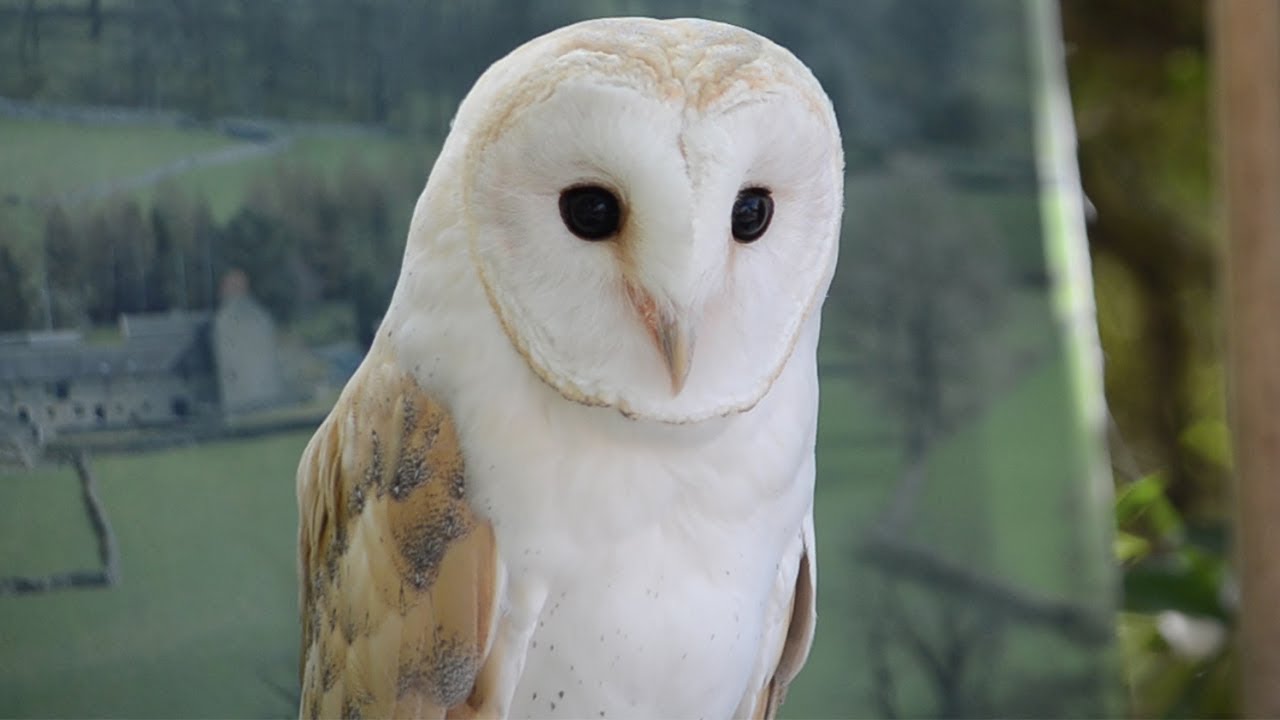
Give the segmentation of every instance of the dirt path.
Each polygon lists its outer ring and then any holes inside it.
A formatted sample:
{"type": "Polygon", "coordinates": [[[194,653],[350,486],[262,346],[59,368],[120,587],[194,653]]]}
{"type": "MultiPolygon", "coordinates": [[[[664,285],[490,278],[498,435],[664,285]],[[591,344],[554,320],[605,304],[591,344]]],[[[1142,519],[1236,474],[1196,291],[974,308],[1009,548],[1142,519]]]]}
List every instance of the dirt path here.
{"type": "MultiPolygon", "coordinates": [[[[380,128],[347,123],[319,123],[289,122],[268,118],[223,118],[208,122],[206,126],[241,141],[230,146],[184,156],[133,175],[113,178],[57,194],[22,198],[12,196],[8,201],[42,207],[57,205],[71,206],[145,188],[169,178],[203,168],[232,164],[280,153],[291,146],[295,138],[303,136],[336,136],[380,134],[380,128]],[[246,127],[261,135],[252,142],[236,132],[246,127]]],[[[124,126],[185,127],[191,123],[190,117],[174,111],[102,106],[48,104],[0,97],[0,117],[78,124],[89,126],[124,126]]]]}
{"type": "Polygon", "coordinates": [[[165,179],[203,168],[242,162],[257,157],[274,155],[288,148],[293,142],[292,136],[282,136],[264,143],[244,143],[199,153],[190,154],[135,175],[115,178],[56,195],[30,200],[34,204],[43,206],[60,205],[66,207],[97,200],[116,194],[135,191],[155,184],[165,179]]]}

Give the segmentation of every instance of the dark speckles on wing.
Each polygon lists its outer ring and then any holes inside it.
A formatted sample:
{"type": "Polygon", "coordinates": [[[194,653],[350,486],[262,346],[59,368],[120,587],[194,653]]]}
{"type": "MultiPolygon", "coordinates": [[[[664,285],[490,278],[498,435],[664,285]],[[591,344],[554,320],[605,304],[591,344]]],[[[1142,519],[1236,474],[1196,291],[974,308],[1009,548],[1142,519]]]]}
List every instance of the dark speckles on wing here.
{"type": "Polygon", "coordinates": [[[419,486],[433,478],[436,469],[431,466],[428,455],[435,443],[440,431],[441,417],[439,413],[428,413],[425,419],[426,427],[419,427],[418,423],[423,421],[416,406],[410,401],[406,401],[404,413],[404,445],[398,461],[390,489],[392,497],[397,500],[404,500],[419,486]]]}
{"type": "Polygon", "coordinates": [[[430,478],[429,468],[426,463],[426,448],[419,446],[412,446],[406,448],[400,459],[390,489],[391,496],[396,500],[404,500],[411,494],[414,489],[430,478]]]}
{"type": "Polygon", "coordinates": [[[369,621],[367,613],[360,619],[352,612],[349,611],[344,613],[339,622],[339,628],[346,643],[351,644],[355,642],[357,638],[361,637],[367,634],[369,629],[369,621]]]}
{"type": "Polygon", "coordinates": [[[430,663],[436,674],[435,697],[442,705],[451,706],[463,702],[472,691],[478,670],[477,658],[472,648],[454,638],[447,639],[439,638],[435,645],[430,663]]]}
{"type": "Polygon", "coordinates": [[[411,397],[406,397],[403,401],[403,435],[407,437],[413,434],[416,429],[418,411],[416,401],[411,397]]]}
{"type": "Polygon", "coordinates": [[[397,695],[402,698],[411,693],[422,693],[439,705],[450,707],[465,701],[473,689],[479,664],[474,648],[457,638],[437,635],[430,651],[409,659],[400,665],[397,681],[397,695]]]}
{"type": "Polygon", "coordinates": [[[358,515],[363,511],[366,490],[364,485],[357,485],[353,490],[351,501],[351,512],[353,516],[358,515]]]}
{"type": "Polygon", "coordinates": [[[391,485],[388,527],[399,555],[398,564],[405,582],[418,591],[427,590],[434,582],[441,563],[453,544],[468,534],[474,525],[471,511],[465,500],[466,487],[464,469],[456,454],[440,452],[456,445],[449,430],[448,441],[436,447],[448,418],[435,407],[421,408],[407,403],[404,412],[404,436],[391,485]]]}
{"type": "Polygon", "coordinates": [[[373,702],[373,698],[366,693],[353,693],[344,697],[341,713],[343,720],[361,720],[367,707],[373,702]]]}
{"type": "Polygon", "coordinates": [[[446,409],[420,390],[413,378],[396,376],[373,389],[352,393],[318,432],[299,472],[309,472],[312,484],[302,490],[304,601],[303,716],[314,714],[361,718],[430,711],[470,703],[490,629],[487,620],[493,606],[493,535],[488,523],[468,504],[464,463],[457,434],[446,409]],[[477,607],[439,601],[435,594],[455,592],[459,584],[475,583],[477,607]],[[368,662],[375,655],[389,662],[390,677],[368,675],[388,665],[368,662]],[[383,632],[388,623],[400,623],[397,631],[383,632]]]}
{"type": "Polygon", "coordinates": [[[406,578],[417,590],[424,590],[433,583],[440,564],[452,543],[467,534],[472,525],[461,511],[460,505],[450,504],[434,507],[432,511],[417,519],[411,524],[394,528],[395,540],[402,557],[408,564],[406,578]]]}
{"type": "Polygon", "coordinates": [[[322,668],[321,681],[321,686],[324,692],[327,692],[333,688],[337,678],[337,668],[335,663],[331,662],[327,657],[322,668]]]}
{"type": "Polygon", "coordinates": [[[340,582],[340,561],[347,549],[347,529],[345,525],[340,525],[335,532],[335,536],[325,554],[325,570],[329,582],[336,583],[340,582]]]}
{"type": "Polygon", "coordinates": [[[457,468],[449,477],[449,490],[451,498],[458,501],[465,500],[465,478],[461,468],[457,468]]]}
{"type": "Polygon", "coordinates": [[[375,429],[370,434],[370,458],[364,475],[353,489],[350,504],[350,511],[351,517],[357,517],[363,510],[367,495],[371,489],[378,488],[380,489],[384,480],[385,462],[382,441],[375,429]]]}

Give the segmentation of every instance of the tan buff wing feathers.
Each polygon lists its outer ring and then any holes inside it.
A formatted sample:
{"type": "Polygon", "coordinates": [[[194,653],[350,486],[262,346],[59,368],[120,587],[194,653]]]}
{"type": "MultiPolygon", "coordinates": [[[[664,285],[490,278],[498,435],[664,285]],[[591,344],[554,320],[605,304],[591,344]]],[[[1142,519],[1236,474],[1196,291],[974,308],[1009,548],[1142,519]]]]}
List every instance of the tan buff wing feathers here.
{"type": "Polygon", "coordinates": [[[298,470],[302,627],[302,717],[468,717],[489,704],[476,690],[489,650],[496,611],[497,558],[492,527],[466,503],[464,465],[455,428],[445,409],[392,363],[378,363],[369,358],[306,449],[298,470]]]}

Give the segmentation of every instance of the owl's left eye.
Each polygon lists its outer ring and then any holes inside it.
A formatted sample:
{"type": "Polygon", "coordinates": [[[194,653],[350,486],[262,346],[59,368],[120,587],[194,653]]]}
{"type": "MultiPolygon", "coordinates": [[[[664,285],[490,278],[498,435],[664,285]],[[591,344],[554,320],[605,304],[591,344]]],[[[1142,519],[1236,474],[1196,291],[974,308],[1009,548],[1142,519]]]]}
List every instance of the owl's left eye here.
{"type": "Polygon", "coordinates": [[[559,204],[562,219],[567,228],[577,237],[591,241],[607,239],[618,232],[621,222],[621,208],[617,197],[605,188],[593,185],[568,188],[561,193],[559,204]]]}
{"type": "Polygon", "coordinates": [[[750,243],[761,237],[768,228],[772,217],[774,203],[769,191],[764,188],[748,188],[738,194],[731,213],[731,229],[733,237],[740,243],[750,243]]]}

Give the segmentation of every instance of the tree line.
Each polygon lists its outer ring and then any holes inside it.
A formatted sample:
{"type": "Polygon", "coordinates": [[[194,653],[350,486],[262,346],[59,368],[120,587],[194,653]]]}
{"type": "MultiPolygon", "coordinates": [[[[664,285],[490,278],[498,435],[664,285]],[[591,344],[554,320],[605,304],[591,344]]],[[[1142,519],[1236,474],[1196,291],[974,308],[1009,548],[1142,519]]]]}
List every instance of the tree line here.
{"type": "Polygon", "coordinates": [[[697,16],[719,18],[755,29],[785,45],[811,66],[838,105],[851,163],[861,162],[889,148],[911,145],[986,146],[1006,153],[1026,137],[1026,78],[1009,69],[1026,63],[1018,16],[1001,0],[911,0],[869,0],[821,5],[821,11],[804,12],[772,0],[567,0],[545,3],[474,0],[464,3],[409,0],[172,0],[165,2],[74,0],[0,0],[0,95],[22,99],[176,109],[200,119],[237,115],[369,123],[438,140],[462,97],[485,67],[519,44],[539,34],[584,18],[609,15],[697,16]]]}
{"type": "Polygon", "coordinates": [[[3,241],[7,228],[0,228],[0,331],[39,327],[84,327],[114,323],[121,313],[215,309],[220,278],[233,267],[246,272],[255,295],[277,319],[288,322],[319,301],[346,304],[354,315],[359,338],[367,344],[395,283],[411,196],[421,181],[398,177],[409,173],[375,172],[356,162],[350,162],[333,178],[300,163],[282,163],[252,183],[241,208],[223,222],[216,220],[206,198],[171,184],[160,185],[149,208],[131,196],[118,197],[84,208],[51,205],[44,211],[40,245],[33,258],[15,252],[16,243],[3,241]]]}

